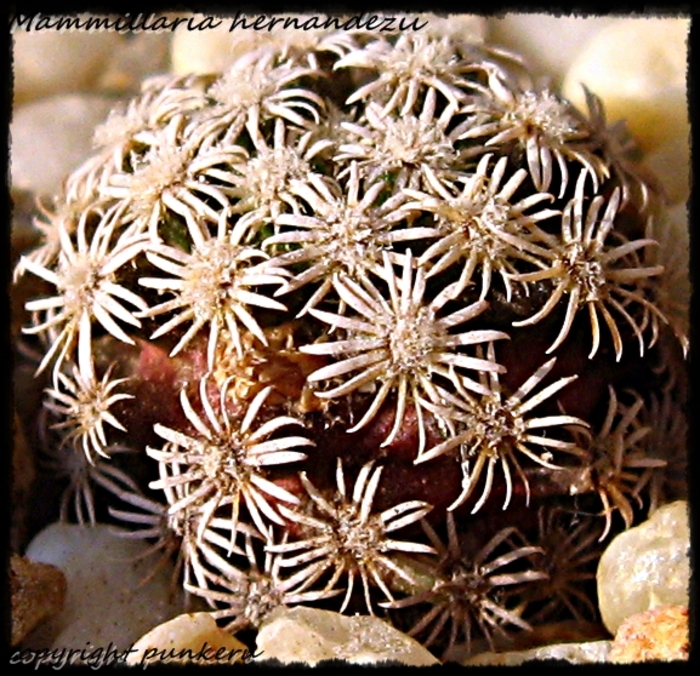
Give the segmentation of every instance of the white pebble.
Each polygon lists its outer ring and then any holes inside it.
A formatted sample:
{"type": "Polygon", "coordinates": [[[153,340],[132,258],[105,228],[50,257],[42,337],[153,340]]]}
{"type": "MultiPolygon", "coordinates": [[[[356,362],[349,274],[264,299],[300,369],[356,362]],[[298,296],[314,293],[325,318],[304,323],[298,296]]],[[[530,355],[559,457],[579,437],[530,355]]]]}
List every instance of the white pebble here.
{"type": "Polygon", "coordinates": [[[644,18],[629,18],[604,28],[588,42],[571,66],[563,82],[563,94],[580,108],[586,110],[582,83],[603,100],[609,123],[625,119],[631,132],[645,151],[650,151],[676,136],[688,137],[687,82],[687,41],[689,26],[689,19],[648,17],[644,18]]]}
{"type": "Polygon", "coordinates": [[[43,99],[15,108],[10,126],[11,142],[10,169],[13,186],[42,195],[51,196],[59,191],[62,181],[77,167],[94,152],[92,139],[95,126],[104,119],[115,104],[114,99],[92,94],[64,94],[43,99]]]}
{"type": "Polygon", "coordinates": [[[257,661],[274,659],[284,663],[302,662],[313,666],[320,661],[335,659],[344,660],[354,664],[368,664],[387,661],[397,661],[408,666],[425,666],[440,663],[433,655],[414,639],[404,634],[379,618],[372,616],[347,616],[334,612],[299,606],[291,609],[281,607],[272,611],[261,626],[256,640],[257,652],[261,654],[257,661]]]}
{"type": "Polygon", "coordinates": [[[172,662],[179,663],[194,662],[197,667],[208,664],[228,664],[241,661],[246,662],[254,658],[247,647],[236,638],[219,627],[209,613],[204,612],[182,614],[154,628],[136,642],[133,646],[133,650],[126,660],[126,665],[147,667],[153,664],[172,662]]]}
{"type": "Polygon", "coordinates": [[[113,527],[105,525],[90,527],[55,522],[39,533],[28,546],[25,556],[34,561],[52,564],[62,570],[67,579],[67,594],[63,612],[43,625],[26,640],[25,647],[36,649],[62,647],[84,649],[87,645],[106,648],[111,644],[121,650],[127,649],[148,630],[182,612],[184,605],[184,594],[179,587],[174,591],[171,586],[172,566],[168,561],[146,584],[141,584],[152,571],[158,560],[158,555],[140,558],[149,547],[148,543],[116,536],[113,527]]]}
{"type": "Polygon", "coordinates": [[[614,635],[621,623],[632,615],[657,607],[689,604],[690,563],[689,558],[690,538],[688,518],[688,506],[686,501],[677,501],[661,507],[645,522],[618,535],[606,549],[600,560],[597,572],[598,599],[603,624],[614,635]]]}

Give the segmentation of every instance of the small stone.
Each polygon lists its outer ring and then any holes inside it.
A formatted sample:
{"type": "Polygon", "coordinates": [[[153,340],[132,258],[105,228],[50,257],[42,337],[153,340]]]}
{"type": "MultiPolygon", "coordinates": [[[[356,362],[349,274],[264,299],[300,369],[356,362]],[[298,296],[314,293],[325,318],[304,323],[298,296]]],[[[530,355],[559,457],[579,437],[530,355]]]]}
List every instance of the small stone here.
{"type": "MultiPolygon", "coordinates": [[[[60,93],[90,90],[113,51],[118,49],[123,37],[117,33],[108,31],[62,30],[27,31],[20,29],[13,32],[13,63],[14,85],[13,97],[14,105],[60,93]]],[[[78,14],[77,19],[84,21],[87,17],[78,14]]],[[[46,153],[41,151],[40,155],[45,161],[46,153]]]]}
{"type": "Polygon", "coordinates": [[[470,658],[465,662],[463,666],[516,666],[534,660],[561,660],[577,664],[585,664],[607,662],[612,642],[607,640],[580,643],[563,643],[540,647],[522,651],[511,651],[499,653],[489,652],[481,653],[470,658]]]}
{"type": "Polygon", "coordinates": [[[67,596],[63,612],[44,624],[27,638],[24,647],[40,649],[58,647],[83,648],[88,644],[105,647],[111,644],[119,650],[125,650],[149,629],[181,613],[184,608],[184,591],[172,587],[173,566],[169,561],[154,572],[154,567],[158,562],[158,554],[147,555],[150,546],[148,542],[117,537],[117,528],[105,525],[89,527],[63,523],[53,523],[43,530],[30,542],[25,555],[31,560],[55,565],[63,571],[67,579],[67,596]],[[152,578],[143,584],[151,573],[152,578]]]}
{"type": "Polygon", "coordinates": [[[613,635],[626,618],[650,609],[673,605],[689,606],[690,563],[689,559],[690,537],[688,518],[688,506],[686,501],[677,501],[661,507],[645,522],[618,535],[611,543],[601,557],[597,572],[598,600],[603,623],[613,635]]]}
{"type": "Polygon", "coordinates": [[[14,111],[10,127],[11,143],[10,170],[13,186],[42,195],[51,196],[59,192],[63,179],[94,152],[92,141],[94,127],[104,119],[115,104],[115,100],[104,96],[88,94],[66,94],[54,96],[17,107],[14,111]]]}
{"type": "Polygon", "coordinates": [[[654,660],[665,661],[689,659],[689,633],[688,608],[683,605],[649,610],[629,617],[620,625],[610,651],[610,661],[616,663],[625,663],[654,660]]]}
{"type": "Polygon", "coordinates": [[[582,83],[603,100],[609,124],[624,119],[642,149],[648,152],[676,136],[689,136],[687,89],[687,40],[689,29],[689,19],[648,17],[620,20],[604,28],[591,39],[578,55],[565,77],[562,87],[563,94],[582,110],[586,110],[582,83]]]}
{"type": "Polygon", "coordinates": [[[11,645],[16,646],[36,627],[48,618],[57,615],[63,607],[66,595],[66,577],[56,566],[35,562],[13,553],[10,560],[11,618],[11,645]]]}
{"type": "Polygon", "coordinates": [[[299,662],[314,665],[323,660],[342,660],[356,664],[367,664],[390,661],[412,666],[426,666],[440,663],[428,650],[415,640],[399,631],[377,617],[369,616],[346,616],[335,612],[305,607],[286,608],[282,607],[273,610],[260,627],[256,641],[259,658],[255,661],[277,660],[285,664],[299,662]]]}
{"type": "Polygon", "coordinates": [[[155,627],[142,637],[132,646],[132,650],[126,660],[128,666],[148,666],[159,663],[184,663],[193,662],[198,665],[209,664],[228,664],[247,660],[252,657],[247,647],[235,637],[219,627],[208,612],[183,614],[155,627]]]}

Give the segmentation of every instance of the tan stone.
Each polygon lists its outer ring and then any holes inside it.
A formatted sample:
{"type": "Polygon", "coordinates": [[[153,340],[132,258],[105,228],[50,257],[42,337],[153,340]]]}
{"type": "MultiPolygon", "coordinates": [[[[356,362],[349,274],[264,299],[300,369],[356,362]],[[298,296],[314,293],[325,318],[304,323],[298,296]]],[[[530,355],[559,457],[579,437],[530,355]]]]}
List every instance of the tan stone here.
{"type": "Polygon", "coordinates": [[[126,661],[126,665],[150,665],[163,662],[172,663],[219,664],[248,661],[251,654],[245,645],[235,637],[218,627],[214,619],[206,612],[183,614],[155,627],[136,642],[126,661]]]}
{"type": "Polygon", "coordinates": [[[16,646],[35,628],[48,618],[58,614],[63,606],[67,589],[66,579],[62,571],[52,565],[33,562],[14,553],[10,559],[11,619],[11,645],[16,646]]]}
{"type": "Polygon", "coordinates": [[[620,625],[610,651],[610,660],[615,663],[624,663],[653,660],[657,661],[687,660],[689,656],[689,635],[688,608],[684,606],[674,606],[650,610],[631,616],[620,625]]]}

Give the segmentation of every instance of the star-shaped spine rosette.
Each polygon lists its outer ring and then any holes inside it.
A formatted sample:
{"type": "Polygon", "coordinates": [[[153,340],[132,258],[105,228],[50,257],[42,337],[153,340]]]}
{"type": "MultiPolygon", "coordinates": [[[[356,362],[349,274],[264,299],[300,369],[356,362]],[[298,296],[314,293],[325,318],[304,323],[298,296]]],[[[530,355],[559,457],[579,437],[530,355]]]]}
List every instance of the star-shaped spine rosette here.
{"type": "Polygon", "coordinates": [[[428,545],[387,537],[392,533],[419,520],[432,509],[431,505],[419,500],[407,501],[378,513],[373,513],[372,506],[383,468],[370,461],[360,469],[351,496],[347,490],[341,459],[338,457],[336,473],[337,490],[329,496],[316,488],[303,471],[299,475],[309,498],[309,506],[312,510],[293,510],[281,504],[279,510],[302,534],[301,539],[265,546],[268,551],[285,555],[280,562],[281,567],[302,567],[300,573],[294,575],[295,580],[301,580],[298,592],[307,590],[330,569],[334,572],[324,586],[322,592],[333,591],[342,577],[346,576],[348,584],[340,612],[345,612],[351,599],[356,577],[361,577],[367,610],[373,615],[371,587],[378,587],[388,600],[393,600],[390,579],[397,576],[406,582],[416,584],[414,577],[391,556],[395,552],[433,554],[433,548],[428,545]]]}
{"type": "MultiPolygon", "coordinates": [[[[123,151],[130,149],[131,144],[144,132],[151,132],[167,126],[173,118],[186,112],[190,114],[202,109],[207,105],[207,99],[201,87],[206,78],[198,74],[189,74],[173,78],[169,75],[157,75],[146,78],[141,84],[139,95],[124,105],[117,106],[111,110],[105,121],[97,126],[93,134],[93,144],[101,150],[115,152],[115,158],[124,157],[123,151]]],[[[121,161],[116,161],[116,165],[121,167],[121,161]]]]}
{"type": "Polygon", "coordinates": [[[36,372],[41,373],[57,354],[53,370],[57,372],[77,339],[77,362],[83,376],[88,377],[92,371],[92,327],[94,320],[106,331],[119,340],[133,345],[134,341],[123,329],[115,319],[134,327],[140,327],[141,323],[132,310],[128,309],[121,303],[125,302],[139,310],[147,310],[147,304],[140,296],[117,282],[117,271],[140,256],[146,245],[146,238],[129,230],[121,231],[121,209],[95,204],[82,213],[73,234],[69,233],[63,220],[57,223],[60,250],[53,264],[45,266],[26,256],[20,260],[23,268],[53,285],[57,295],[28,301],[25,305],[27,312],[36,313],[33,325],[22,330],[28,334],[47,334],[51,343],[36,372]]]}
{"type": "Polygon", "coordinates": [[[538,511],[538,529],[536,541],[543,551],[541,557],[537,557],[543,571],[547,572],[547,579],[528,588],[525,598],[528,606],[528,619],[534,626],[554,620],[565,608],[568,616],[581,623],[594,622],[598,614],[597,608],[590,597],[588,585],[595,584],[597,563],[604,548],[597,540],[600,528],[595,517],[585,516],[554,506],[541,506],[538,511]],[[533,604],[537,607],[534,613],[529,608],[533,604]]]}
{"type": "Polygon", "coordinates": [[[266,387],[255,396],[242,419],[229,413],[228,402],[229,378],[221,385],[217,413],[207,393],[208,377],[200,379],[199,395],[204,417],[194,409],[184,389],[180,392],[180,401],[187,420],[193,427],[193,432],[187,433],[158,424],[154,426],[155,433],[167,442],[162,449],[147,447],[147,454],[158,462],[160,478],[148,484],[151,488],[164,490],[168,498],[176,496],[175,502],[170,503],[169,514],[175,514],[184,510],[200,514],[198,533],[199,540],[212,519],[223,507],[230,506],[231,544],[238,528],[240,508],[245,507],[255,525],[266,538],[269,534],[270,522],[285,524],[270,501],[297,504],[299,499],[267,477],[266,467],[285,465],[306,459],[306,454],[297,449],[313,444],[307,437],[287,434],[285,428],[303,425],[297,419],[287,416],[272,417],[256,428],[253,424],[273,387],[266,387]],[[179,495],[167,491],[181,484],[186,489],[179,495]]]}
{"type": "Polygon", "coordinates": [[[325,108],[325,102],[317,93],[293,84],[297,81],[320,76],[320,72],[314,68],[300,65],[290,60],[280,61],[280,54],[274,49],[260,48],[242,56],[233,63],[220,78],[207,89],[207,96],[215,103],[204,118],[204,125],[226,141],[235,142],[244,126],[248,125],[257,128],[262,123],[273,119],[283,121],[299,128],[308,128],[319,122],[320,114],[325,108]]]}
{"type": "Polygon", "coordinates": [[[568,186],[569,172],[567,163],[572,160],[583,166],[583,171],[589,173],[596,188],[609,174],[605,161],[593,152],[597,145],[591,138],[590,128],[571,104],[549,89],[536,87],[528,78],[523,88],[508,81],[498,69],[488,68],[488,86],[483,89],[484,94],[461,108],[459,113],[469,116],[454,131],[455,138],[461,140],[486,139],[481,147],[482,151],[495,150],[517,142],[525,151],[530,177],[537,191],[549,191],[553,180],[554,160],[558,165],[560,176],[559,198],[563,197],[568,186]]]}
{"type": "Polygon", "coordinates": [[[514,280],[525,282],[552,280],[554,288],[546,303],[532,317],[512,323],[517,327],[535,324],[549,315],[564,296],[568,296],[565,318],[559,334],[546,352],[551,354],[562,344],[568,335],[578,310],[587,307],[592,334],[592,347],[588,357],[593,359],[600,346],[599,314],[601,314],[612,336],[617,361],[621,359],[623,352],[623,340],[609,307],[621,315],[632,329],[639,343],[640,357],[644,354],[645,342],[640,324],[655,326],[659,319],[667,321],[656,306],[645,297],[647,278],[661,274],[665,269],[660,265],[645,266],[637,252],[645,247],[657,245],[656,239],[646,238],[629,241],[614,228],[620,200],[620,190],[616,187],[606,204],[604,195],[596,195],[592,200],[584,217],[586,171],[582,171],[577,182],[574,196],[567,204],[561,218],[561,236],[557,237],[539,230],[538,236],[546,246],[538,246],[539,257],[551,263],[547,269],[534,272],[512,275],[514,280]],[[645,311],[643,321],[638,322],[628,309],[637,304],[645,311]],[[599,213],[605,203],[605,210],[599,219],[599,213]],[[611,244],[608,240],[617,240],[619,244],[611,244]]]}
{"type": "Polygon", "coordinates": [[[582,171],[589,173],[596,188],[599,182],[608,177],[608,171],[604,160],[594,153],[595,143],[590,143],[591,131],[572,105],[548,88],[538,88],[531,82],[522,88],[506,82],[501,72],[491,67],[488,78],[488,87],[483,90],[488,95],[479,97],[460,109],[460,114],[468,114],[467,119],[455,130],[455,138],[465,140],[486,138],[482,146],[483,152],[513,143],[519,143],[525,151],[530,177],[537,191],[549,191],[553,180],[555,159],[561,175],[558,197],[563,198],[569,182],[568,161],[574,161],[583,166],[582,171]]]}
{"type": "Polygon", "coordinates": [[[358,88],[346,101],[348,105],[364,100],[374,100],[382,105],[381,112],[383,116],[397,110],[402,117],[409,114],[418,100],[432,90],[441,94],[450,110],[454,112],[467,97],[463,88],[469,88],[469,82],[463,75],[474,69],[474,64],[457,58],[454,47],[448,38],[433,39],[417,34],[403,34],[393,43],[383,38],[374,40],[361,49],[351,51],[336,62],[333,69],[350,68],[360,68],[378,71],[377,78],[358,88]]]}
{"type": "MultiPolygon", "coordinates": [[[[630,528],[634,521],[633,499],[641,508],[642,502],[641,491],[648,485],[656,470],[666,467],[668,461],[649,455],[645,439],[651,432],[652,428],[643,424],[644,399],[637,392],[627,391],[623,393],[626,399],[632,398],[631,404],[620,401],[614,387],[608,385],[609,398],[606,416],[598,432],[580,439],[580,444],[588,455],[584,481],[585,488],[597,492],[603,507],[601,514],[605,517],[605,527],[598,541],[604,540],[610,532],[613,514],[618,511],[622,517],[626,528],[630,528]]],[[[580,487],[572,485],[572,493],[582,492],[580,487]]]]}
{"type": "MultiPolygon", "coordinates": [[[[513,485],[511,470],[512,465],[525,487],[527,504],[530,496],[529,482],[518,460],[516,453],[522,454],[538,465],[553,470],[561,468],[554,464],[551,449],[579,456],[586,455],[574,442],[568,442],[552,436],[552,428],[564,425],[588,427],[583,419],[562,414],[531,418],[528,413],[576,379],[577,375],[558,379],[530,397],[526,398],[550,372],[557,361],[553,358],[538,368],[516,391],[506,398],[496,370],[488,373],[488,390],[478,398],[474,397],[457,381],[457,396],[440,389],[441,405],[426,401],[425,406],[445,423],[450,437],[419,456],[414,462],[418,464],[458,449],[463,473],[463,491],[448,509],[453,510],[463,504],[473,493],[484,470],[486,475],[481,495],[472,509],[472,515],[480,510],[491,493],[496,466],[500,464],[504,475],[506,490],[503,509],[507,508],[512,497],[513,485]],[[545,431],[539,435],[531,432],[538,429],[545,431]]],[[[489,360],[495,362],[494,344],[489,343],[487,355],[489,360]]],[[[481,375],[485,386],[487,376],[481,375]]]]}
{"type": "Polygon", "coordinates": [[[647,492],[649,513],[653,514],[661,505],[687,496],[688,458],[687,448],[688,440],[688,419],[684,411],[688,393],[682,393],[682,389],[673,379],[658,393],[653,393],[640,413],[642,426],[651,428],[649,434],[645,435],[643,442],[644,453],[649,457],[664,460],[667,464],[661,469],[655,470],[649,479],[647,492]]]}
{"type": "Polygon", "coordinates": [[[196,118],[188,120],[184,115],[177,115],[171,119],[167,127],[151,132],[143,132],[139,137],[139,147],[146,146],[146,150],[132,151],[125,169],[111,174],[101,188],[103,194],[124,204],[126,213],[139,230],[148,231],[153,241],[161,241],[164,222],[171,218],[184,220],[189,228],[197,227],[197,221],[207,220],[215,223],[219,213],[230,205],[229,192],[237,179],[237,174],[230,169],[236,162],[240,162],[246,151],[238,145],[203,143],[201,126],[196,118]]]}
{"type": "MultiPolygon", "coordinates": [[[[72,501],[74,518],[79,525],[87,525],[94,526],[99,522],[96,509],[99,504],[104,500],[104,495],[95,496],[94,487],[99,487],[115,495],[126,486],[132,490],[136,488],[134,481],[125,471],[121,470],[104,460],[98,459],[92,463],[86,462],[81,449],[72,447],[68,451],[72,458],[64,459],[62,468],[57,468],[55,478],[68,477],[69,482],[62,494],[59,516],[60,522],[69,523],[69,505],[72,501]]],[[[106,449],[110,458],[120,452],[132,453],[133,449],[120,446],[106,449]]]]}
{"type": "Polygon", "coordinates": [[[199,84],[203,78],[196,73],[180,77],[156,76],[147,79],[142,83],[140,95],[126,105],[114,107],[104,122],[96,127],[93,137],[93,144],[100,152],[70,175],[66,183],[65,193],[69,199],[73,199],[83,189],[93,190],[96,186],[108,184],[111,174],[122,172],[132,151],[149,138],[160,128],[166,128],[173,118],[205,108],[206,98],[199,84]]]}
{"type": "Polygon", "coordinates": [[[607,122],[607,117],[601,99],[582,84],[588,111],[588,120],[593,138],[600,144],[606,163],[600,169],[601,179],[609,175],[615,176],[622,188],[621,208],[625,207],[633,198],[638,198],[640,213],[646,213],[651,207],[654,193],[662,192],[656,178],[652,177],[635,158],[639,151],[638,145],[627,129],[625,119],[619,120],[609,126],[607,122]]]}
{"type": "MultiPolygon", "coordinates": [[[[358,162],[361,177],[371,183],[382,177],[388,177],[396,191],[406,187],[417,188],[423,185],[433,189],[440,184],[440,179],[454,179],[459,175],[460,155],[454,146],[452,134],[446,132],[452,110],[447,107],[436,120],[436,96],[432,89],[427,95],[419,116],[407,115],[382,115],[380,106],[370,102],[357,122],[341,122],[344,136],[333,159],[341,165],[349,160],[358,162]]],[[[349,169],[339,171],[339,179],[345,175],[349,169]]]]}
{"type": "Polygon", "coordinates": [[[213,547],[225,551],[227,556],[245,554],[235,542],[238,536],[249,537],[261,537],[256,528],[244,522],[233,523],[226,517],[211,517],[198,538],[199,524],[204,515],[184,510],[170,514],[167,507],[186,495],[186,485],[176,484],[164,490],[166,499],[165,504],[145,497],[135,485],[114,492],[119,499],[135,509],[109,507],[109,515],[124,524],[127,528],[121,528],[114,533],[119,537],[135,540],[148,540],[150,545],[137,556],[140,560],[154,555],[158,557],[150,572],[139,582],[139,587],[148,584],[163,566],[171,562],[175,554],[175,563],[172,574],[173,589],[182,584],[186,591],[193,577],[199,581],[205,581],[207,570],[202,563],[200,553],[204,554],[213,547]]]}
{"type": "Polygon", "coordinates": [[[171,351],[170,356],[178,354],[204,327],[208,326],[207,363],[212,369],[217,346],[224,330],[240,356],[242,349],[240,324],[265,345],[265,335],[252,312],[253,307],[282,311],[287,308],[267,294],[258,291],[256,287],[274,284],[284,286],[286,270],[268,265],[268,256],[257,248],[240,244],[248,232],[247,217],[240,218],[231,229],[229,222],[230,214],[226,209],[219,214],[216,235],[212,236],[206,223],[188,222],[188,232],[193,246],[189,253],[177,247],[164,244],[151,244],[145,256],[151,264],[173,276],[168,278],[145,277],[138,280],[142,286],[172,293],[174,297],[144,311],[141,316],[150,318],[173,313],[152,335],[152,339],[158,338],[189,321],[191,325],[171,351]]]}
{"type": "MultiPolygon", "coordinates": [[[[296,197],[289,189],[296,181],[307,182],[313,174],[321,181],[324,177],[314,172],[311,161],[333,145],[332,141],[315,137],[313,130],[300,134],[288,129],[283,120],[276,119],[271,147],[258,128],[248,124],[247,129],[254,147],[250,151],[242,148],[242,158],[230,166],[232,187],[226,189],[231,199],[231,208],[234,213],[247,214],[253,224],[259,225],[268,223],[289,210],[298,213],[301,209],[296,197]]],[[[256,233],[253,228],[251,235],[256,233]]]]}
{"type": "Polygon", "coordinates": [[[94,488],[98,487],[114,495],[119,495],[125,490],[136,491],[138,488],[133,478],[110,461],[116,454],[133,453],[133,449],[120,445],[110,445],[102,448],[102,454],[94,458],[87,456],[79,438],[75,436],[62,440],[56,437],[56,431],[47,426],[50,412],[46,407],[39,415],[39,433],[40,449],[37,458],[43,470],[59,483],[67,481],[62,493],[59,510],[59,521],[69,523],[69,514],[81,525],[87,524],[94,525],[98,522],[96,506],[100,503],[95,498],[94,488]]]}
{"type": "MultiPolygon", "coordinates": [[[[508,338],[507,334],[493,330],[475,330],[459,333],[450,333],[452,328],[476,317],[487,308],[487,301],[479,301],[441,317],[437,316],[449,298],[442,292],[431,301],[425,300],[426,284],[424,270],[419,268],[414,272],[414,261],[410,251],[404,257],[401,277],[397,276],[388,253],[384,252],[382,278],[387,290],[383,291],[368,278],[356,281],[342,275],[333,280],[333,285],[338,295],[354,313],[341,315],[315,309],[309,311],[313,316],[333,327],[345,330],[345,337],[336,341],[319,342],[300,347],[301,352],[317,355],[329,355],[335,361],[311,373],[309,383],[328,381],[332,384],[347,374],[360,372],[328,390],[317,390],[316,397],[333,399],[371,387],[376,389],[370,405],[359,421],[347,431],[354,432],[364,427],[374,418],[391,392],[396,394],[395,424],[381,445],[388,445],[399,434],[409,402],[416,407],[419,429],[419,453],[423,450],[425,443],[421,392],[435,400],[435,377],[454,378],[455,370],[504,371],[503,367],[492,361],[463,354],[462,348],[489,341],[508,338]]],[[[461,381],[466,388],[487,393],[487,387],[463,375],[461,381]]]]}
{"type": "Polygon", "coordinates": [[[108,510],[110,516],[124,525],[115,531],[115,536],[127,539],[148,541],[148,546],[137,558],[145,559],[154,555],[158,557],[151,570],[138,585],[143,586],[152,580],[156,573],[176,556],[171,580],[175,589],[179,582],[179,576],[182,571],[184,560],[183,552],[181,548],[181,538],[178,515],[168,515],[167,506],[144,496],[136,486],[130,490],[122,490],[116,496],[138,511],[110,506],[108,510]]]}
{"type": "Polygon", "coordinates": [[[93,372],[81,373],[77,366],[72,365],[72,378],[59,370],[54,373],[54,386],[45,390],[50,399],[45,404],[46,408],[60,419],[50,427],[61,431],[62,439],[61,444],[73,443],[75,447],[82,448],[89,462],[93,463],[93,452],[108,459],[106,451],[108,445],[105,424],[123,432],[127,431],[110,410],[115,403],[122,400],[135,398],[129,393],[114,393],[115,389],[128,380],[127,378],[112,380],[111,375],[112,368],[108,369],[101,380],[97,380],[93,372]]]}
{"type": "Polygon", "coordinates": [[[57,198],[52,199],[50,206],[44,204],[42,199],[39,195],[35,200],[36,210],[38,214],[32,217],[32,226],[40,234],[38,240],[40,244],[20,258],[13,271],[13,283],[17,283],[27,270],[25,261],[30,260],[36,265],[48,269],[55,265],[59,253],[61,249],[60,224],[68,235],[74,235],[80,215],[84,208],[89,208],[92,200],[85,202],[72,202],[68,200],[64,202],[57,198]]]}
{"type": "Polygon", "coordinates": [[[317,601],[339,595],[341,590],[297,592],[296,587],[305,580],[306,571],[302,570],[285,577],[281,569],[282,555],[265,551],[262,570],[258,562],[260,556],[250,535],[245,535],[245,559],[221,557],[210,543],[201,551],[200,584],[184,583],[185,590],[204,599],[214,608],[209,614],[216,620],[228,620],[222,629],[233,634],[243,629],[257,628],[275,608],[317,601]]]}
{"type": "MultiPolygon", "coordinates": [[[[299,273],[289,279],[288,284],[277,295],[290,293],[310,283],[322,281],[298,314],[302,316],[321,302],[333,288],[333,281],[339,273],[355,279],[366,278],[369,273],[381,274],[383,251],[388,251],[394,242],[418,239],[430,233],[429,229],[418,227],[391,227],[406,217],[397,207],[404,198],[398,194],[379,204],[379,195],[388,187],[381,181],[371,184],[360,198],[360,182],[358,166],[354,161],[350,168],[350,178],[344,189],[334,182],[323,181],[312,175],[307,182],[294,181],[289,190],[311,208],[311,214],[282,214],[274,222],[281,232],[268,238],[262,244],[267,248],[291,246],[292,250],[282,253],[271,260],[270,264],[278,266],[305,266],[299,273]]],[[[345,305],[341,300],[340,313],[345,305]]]]}
{"type": "MultiPolygon", "coordinates": [[[[540,548],[529,545],[515,527],[506,527],[497,532],[490,540],[474,553],[466,553],[460,543],[453,513],[447,513],[447,545],[443,543],[435,531],[427,522],[423,521],[425,531],[439,557],[438,561],[425,568],[423,581],[433,579],[430,587],[405,598],[381,605],[388,608],[400,609],[427,606],[427,610],[408,632],[409,637],[422,637],[423,646],[431,646],[442,640],[444,646],[443,657],[447,657],[451,649],[463,642],[471,653],[473,630],[478,629],[494,650],[494,634],[507,637],[506,625],[528,631],[533,627],[521,617],[523,608],[510,600],[514,593],[546,578],[546,574],[535,567],[529,559],[543,552],[540,548]],[[531,563],[529,567],[523,568],[523,563],[531,563]],[[449,635],[445,630],[449,624],[449,635]]],[[[421,573],[423,566],[419,566],[416,573],[421,573]]]]}
{"type": "Polygon", "coordinates": [[[508,302],[512,295],[511,275],[518,273],[518,262],[541,267],[542,263],[533,253],[539,250],[533,246],[527,231],[529,225],[559,215],[559,211],[550,209],[530,210],[544,201],[550,201],[554,198],[548,193],[534,193],[514,203],[509,202],[525,179],[527,172],[523,169],[518,170],[501,186],[507,171],[508,157],[501,157],[490,171],[491,153],[481,158],[474,173],[460,180],[464,184],[460,193],[437,181],[433,182],[435,195],[408,189],[403,192],[413,200],[402,205],[402,209],[436,214],[436,223],[429,236],[438,238],[417,260],[419,266],[429,266],[427,279],[464,260],[460,279],[454,283],[451,296],[455,298],[472,283],[472,277],[478,269],[481,273],[481,288],[480,299],[485,299],[490,289],[493,271],[499,273],[505,287],[508,302]]]}

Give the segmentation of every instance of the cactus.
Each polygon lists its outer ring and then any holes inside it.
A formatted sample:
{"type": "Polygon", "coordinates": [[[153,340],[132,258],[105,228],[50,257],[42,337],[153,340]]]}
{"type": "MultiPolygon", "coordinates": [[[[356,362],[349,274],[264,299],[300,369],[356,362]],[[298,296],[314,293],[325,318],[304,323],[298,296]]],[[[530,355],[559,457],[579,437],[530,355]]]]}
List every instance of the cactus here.
{"type": "MultiPolygon", "coordinates": [[[[114,111],[95,133],[96,153],[66,180],[62,194],[36,218],[44,241],[20,260],[15,275],[31,274],[47,283],[48,293],[25,304],[32,321],[24,330],[39,356],[37,371],[50,379],[41,421],[52,473],[67,482],[61,515],[81,521],[115,520],[181,562],[181,583],[233,629],[256,627],[273,606],[307,603],[348,612],[377,613],[417,636],[439,655],[481,634],[492,645],[513,630],[530,629],[530,619],[590,615],[591,600],[571,589],[566,571],[546,563],[551,531],[542,527],[542,510],[555,510],[578,524],[564,544],[574,553],[633,524],[666,498],[665,467],[673,459],[651,443],[650,411],[662,409],[682,419],[683,335],[668,326],[656,234],[663,223],[663,198],[642,172],[619,126],[607,128],[601,102],[588,91],[589,113],[579,112],[552,88],[536,82],[519,56],[492,45],[461,42],[455,35],[326,31],[315,34],[302,46],[269,44],[238,59],[224,74],[150,78],[130,105],[114,111]],[[551,575],[556,593],[544,606],[536,587],[551,575]]],[[[598,551],[580,560],[594,565],[598,551]]]]}

